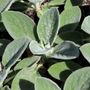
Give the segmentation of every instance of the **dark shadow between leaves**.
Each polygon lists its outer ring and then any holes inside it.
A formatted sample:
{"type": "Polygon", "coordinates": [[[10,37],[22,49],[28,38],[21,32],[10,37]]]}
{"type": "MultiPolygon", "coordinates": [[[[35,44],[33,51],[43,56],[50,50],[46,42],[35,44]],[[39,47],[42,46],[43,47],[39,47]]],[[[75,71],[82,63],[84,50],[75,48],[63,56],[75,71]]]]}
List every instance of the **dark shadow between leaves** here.
{"type": "Polygon", "coordinates": [[[79,23],[80,22],[75,22],[77,23],[73,23],[65,25],[61,27],[60,26],[59,34],[62,33],[66,32],[75,31],[75,30],[77,27],[79,23]]]}
{"type": "Polygon", "coordinates": [[[84,0],[71,0],[71,2],[73,6],[82,5],[83,1],[84,0]]]}
{"type": "Polygon", "coordinates": [[[69,69],[66,70],[61,72],[59,75],[60,79],[63,81],[65,81],[70,74],[74,71],[83,67],[78,64],[73,63],[73,61],[67,61],[65,62],[67,66],[69,69]]]}
{"type": "Polygon", "coordinates": [[[20,89],[21,90],[36,90],[34,88],[34,84],[29,81],[22,79],[21,79],[19,83],[20,89]]]}

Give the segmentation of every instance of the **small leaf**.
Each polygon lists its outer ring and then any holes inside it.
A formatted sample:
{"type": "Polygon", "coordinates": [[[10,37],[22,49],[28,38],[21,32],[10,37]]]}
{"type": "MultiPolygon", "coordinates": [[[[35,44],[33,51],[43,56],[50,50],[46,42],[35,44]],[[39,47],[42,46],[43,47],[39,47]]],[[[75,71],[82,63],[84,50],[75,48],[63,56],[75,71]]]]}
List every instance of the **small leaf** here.
{"type": "Polygon", "coordinates": [[[80,21],[81,17],[81,11],[79,7],[77,6],[78,7],[74,7],[67,9],[65,9],[60,15],[60,23],[61,21],[60,26],[61,29],[59,29],[63,32],[64,31],[74,31],[77,27],[80,21]],[[75,13],[74,14],[74,12],[75,12],[75,13]]]}
{"type": "Polygon", "coordinates": [[[35,79],[36,77],[40,77],[40,76],[36,70],[34,69],[36,68],[25,68],[23,69],[17,74],[12,83],[12,85],[11,90],[26,90],[24,89],[29,90],[36,90],[34,89],[35,79]]]}
{"type": "Polygon", "coordinates": [[[64,86],[64,90],[90,90],[90,74],[89,70],[90,72],[90,67],[87,67],[77,70],[70,75],[67,79],[64,86]]]}
{"type": "Polygon", "coordinates": [[[41,77],[37,77],[36,79],[35,86],[35,90],[47,90],[45,89],[50,90],[61,90],[58,85],[51,80],[47,78],[41,77]]]}
{"type": "Polygon", "coordinates": [[[90,63],[90,43],[89,43],[82,45],[80,48],[80,50],[82,54],[89,63],[90,63]]]}
{"type": "Polygon", "coordinates": [[[59,23],[59,13],[57,9],[58,8],[52,8],[50,9],[44,13],[44,14],[40,19],[39,23],[38,24],[37,31],[39,39],[43,42],[44,42],[45,46],[47,44],[52,45],[55,39],[59,29],[59,25],[58,27],[59,23]]]}
{"type": "Polygon", "coordinates": [[[0,0],[0,13],[4,11],[9,9],[12,4],[13,3],[17,0],[0,0]]]}
{"type": "Polygon", "coordinates": [[[40,56],[35,56],[31,57],[25,58],[18,63],[14,68],[14,70],[18,70],[28,67],[32,66],[36,61],[40,59],[40,56]]]}
{"type": "Polygon", "coordinates": [[[61,44],[56,46],[54,50],[52,55],[50,56],[57,59],[63,59],[67,60],[70,59],[74,59],[78,57],[79,55],[79,49],[77,45],[73,42],[69,41],[66,41],[61,44]]]}
{"type": "Polygon", "coordinates": [[[6,48],[2,58],[2,64],[6,67],[4,68],[9,68],[15,64],[21,56],[27,47],[27,46],[29,43],[28,39],[24,38],[20,39],[18,39],[11,42],[6,48]]]}
{"type": "Polygon", "coordinates": [[[37,55],[40,54],[38,55],[42,54],[42,55],[46,53],[48,51],[46,49],[42,47],[39,43],[35,41],[31,41],[29,47],[32,53],[37,55]]]}
{"type": "Polygon", "coordinates": [[[89,16],[85,17],[85,18],[82,24],[81,29],[88,34],[90,34],[90,16],[89,16]]]}
{"type": "Polygon", "coordinates": [[[0,39],[0,56],[2,56],[6,47],[10,42],[10,40],[4,39],[0,39]]]}
{"type": "Polygon", "coordinates": [[[30,40],[35,39],[34,32],[35,27],[35,23],[27,16],[19,12],[15,11],[5,11],[7,12],[3,12],[2,15],[2,20],[6,28],[6,29],[11,36],[15,39],[23,37],[26,37],[30,39],[30,40]]]}
{"type": "Polygon", "coordinates": [[[51,66],[48,70],[49,74],[56,79],[63,81],[65,81],[70,74],[74,71],[82,67],[78,64],[73,62],[74,61],[70,61],[64,62],[65,61],[57,63],[56,63],[51,66]]]}

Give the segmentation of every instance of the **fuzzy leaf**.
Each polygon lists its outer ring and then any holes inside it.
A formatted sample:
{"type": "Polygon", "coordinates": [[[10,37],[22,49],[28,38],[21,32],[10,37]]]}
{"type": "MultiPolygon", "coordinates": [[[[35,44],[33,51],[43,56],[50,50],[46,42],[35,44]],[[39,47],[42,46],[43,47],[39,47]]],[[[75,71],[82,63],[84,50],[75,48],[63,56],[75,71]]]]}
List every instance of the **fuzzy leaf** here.
{"type": "Polygon", "coordinates": [[[56,79],[63,81],[65,81],[70,74],[74,71],[82,67],[78,64],[76,63],[75,63],[72,61],[69,61],[65,62],[60,62],[52,65],[48,70],[49,74],[56,79]]]}
{"type": "Polygon", "coordinates": [[[85,32],[89,34],[90,34],[90,16],[89,16],[85,17],[85,18],[82,24],[81,29],[85,32]]]}
{"type": "Polygon", "coordinates": [[[30,40],[35,39],[34,33],[35,25],[35,23],[31,20],[33,19],[31,19],[27,16],[19,12],[15,11],[5,11],[7,12],[3,12],[2,15],[2,20],[6,28],[6,29],[11,36],[15,39],[23,37],[26,37],[30,39],[30,40]]]}
{"type": "Polygon", "coordinates": [[[35,56],[31,57],[25,58],[18,63],[15,67],[14,70],[18,70],[28,67],[32,66],[36,61],[40,59],[40,57],[38,56],[35,56]]]}
{"type": "Polygon", "coordinates": [[[35,41],[31,41],[29,47],[32,53],[38,55],[38,54],[42,54],[42,55],[46,53],[48,51],[46,49],[42,47],[39,43],[35,41]]]}
{"type": "Polygon", "coordinates": [[[67,79],[64,86],[64,90],[90,90],[90,74],[89,70],[90,72],[90,67],[87,67],[77,70],[70,75],[67,79]]]}
{"type": "Polygon", "coordinates": [[[17,1],[15,0],[0,0],[0,13],[4,11],[9,9],[13,2],[17,1]]]}
{"type": "Polygon", "coordinates": [[[9,68],[15,64],[17,62],[15,61],[19,61],[18,60],[21,56],[27,47],[27,46],[29,43],[28,39],[22,38],[23,39],[18,39],[11,42],[6,48],[2,58],[2,64],[6,67],[4,68],[9,68]]]}
{"type": "Polygon", "coordinates": [[[7,86],[5,86],[1,89],[0,90],[9,90],[11,89],[7,86]]]}
{"type": "Polygon", "coordinates": [[[58,32],[58,29],[59,25],[58,27],[59,23],[59,13],[57,9],[58,8],[52,8],[50,9],[44,13],[42,17],[41,16],[40,20],[38,24],[37,31],[39,39],[43,42],[44,42],[45,46],[47,44],[52,45],[55,39],[58,32]]]}
{"type": "Polygon", "coordinates": [[[79,7],[77,6],[78,7],[74,7],[67,9],[65,9],[60,15],[60,23],[61,21],[60,26],[61,29],[59,29],[63,32],[64,31],[74,31],[77,27],[80,21],[81,17],[81,11],[79,7]],[[75,13],[74,14],[74,12],[75,12],[75,13]]]}
{"type": "Polygon", "coordinates": [[[66,41],[61,44],[56,46],[52,55],[50,56],[57,59],[63,59],[67,60],[70,59],[74,59],[78,57],[79,55],[79,49],[77,45],[73,42],[69,41],[66,41]]]}
{"type": "Polygon", "coordinates": [[[35,90],[47,90],[45,89],[50,90],[61,90],[58,85],[51,80],[47,78],[41,77],[37,77],[39,78],[36,78],[35,86],[35,90]]]}
{"type": "Polygon", "coordinates": [[[37,72],[37,70],[36,72],[34,68],[25,68],[23,69],[17,74],[12,83],[12,85],[11,90],[26,90],[24,89],[29,90],[36,90],[34,89],[35,79],[36,77],[40,77],[40,76],[37,72]]]}
{"type": "Polygon", "coordinates": [[[89,43],[82,45],[80,48],[80,50],[82,54],[89,63],[90,63],[90,43],[89,43]]]}

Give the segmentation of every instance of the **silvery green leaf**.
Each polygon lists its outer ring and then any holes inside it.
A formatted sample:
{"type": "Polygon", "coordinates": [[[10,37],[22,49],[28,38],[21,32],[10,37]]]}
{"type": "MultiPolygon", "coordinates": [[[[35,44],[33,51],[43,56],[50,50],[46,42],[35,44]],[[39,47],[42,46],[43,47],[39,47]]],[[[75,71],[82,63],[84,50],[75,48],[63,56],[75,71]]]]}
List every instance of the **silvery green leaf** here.
{"type": "Polygon", "coordinates": [[[81,29],[88,34],[90,34],[90,15],[86,17],[85,18],[82,24],[81,29]]]}
{"type": "Polygon", "coordinates": [[[67,59],[65,60],[70,59],[74,59],[78,57],[79,55],[79,46],[77,45],[73,42],[70,41],[66,41],[61,44],[56,46],[54,50],[52,55],[50,56],[57,59],[67,59]]]}
{"type": "Polygon", "coordinates": [[[59,26],[59,12],[57,8],[51,8],[45,12],[40,19],[37,27],[37,33],[40,40],[40,41],[44,42],[45,46],[46,45],[49,44],[47,45],[52,45],[54,41],[56,38],[57,32],[58,34],[59,26]]]}
{"type": "Polygon", "coordinates": [[[43,48],[38,42],[33,40],[32,42],[31,40],[29,47],[32,53],[38,55],[40,54],[41,55],[45,54],[47,51],[44,46],[43,48]]]}
{"type": "Polygon", "coordinates": [[[2,15],[2,21],[4,24],[7,31],[11,36],[13,39],[16,39],[25,37],[26,39],[26,37],[30,39],[30,40],[34,40],[35,39],[34,32],[35,28],[35,24],[33,20],[26,15],[20,12],[16,11],[5,11],[7,12],[3,12],[2,15]]]}
{"type": "Polygon", "coordinates": [[[90,67],[86,67],[82,68],[78,70],[77,70],[70,75],[67,79],[64,85],[64,89],[62,90],[90,90],[90,74],[89,70],[90,72],[90,67]]]}
{"type": "Polygon", "coordinates": [[[56,83],[49,79],[44,77],[37,77],[35,83],[35,90],[47,90],[45,89],[50,90],[62,90],[60,88],[56,83]]]}
{"type": "Polygon", "coordinates": [[[10,68],[16,63],[23,53],[27,47],[29,43],[29,40],[25,38],[19,38],[21,39],[17,39],[13,41],[9,44],[8,45],[5,50],[2,58],[2,63],[5,67],[6,68],[10,68]]]}
{"type": "Polygon", "coordinates": [[[34,4],[41,3],[45,0],[29,0],[30,2],[34,4]]]}

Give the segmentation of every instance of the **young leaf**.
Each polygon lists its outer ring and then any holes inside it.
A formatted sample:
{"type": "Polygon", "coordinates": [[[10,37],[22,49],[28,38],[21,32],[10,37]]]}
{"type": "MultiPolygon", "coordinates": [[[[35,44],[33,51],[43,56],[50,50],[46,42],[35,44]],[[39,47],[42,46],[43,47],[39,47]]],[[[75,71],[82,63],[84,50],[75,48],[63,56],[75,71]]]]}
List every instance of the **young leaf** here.
{"type": "Polygon", "coordinates": [[[40,56],[33,56],[31,57],[25,58],[18,63],[14,68],[14,70],[18,70],[28,67],[32,66],[36,61],[40,59],[40,56]]]}
{"type": "Polygon", "coordinates": [[[89,70],[90,72],[90,67],[87,67],[77,70],[70,75],[67,79],[64,86],[64,90],[90,90],[90,74],[89,70]]]}
{"type": "Polygon", "coordinates": [[[52,65],[48,70],[49,74],[56,79],[63,81],[65,81],[68,76],[74,71],[82,67],[78,64],[76,63],[75,63],[72,61],[69,61],[65,62],[60,62],[52,65]]]}
{"type": "Polygon", "coordinates": [[[50,9],[44,13],[44,14],[40,19],[39,23],[38,24],[37,31],[39,39],[43,42],[44,42],[45,46],[47,44],[52,45],[55,39],[59,29],[59,13],[57,9],[58,8],[52,8],[50,9]]]}
{"type": "Polygon", "coordinates": [[[7,12],[3,12],[2,15],[2,20],[6,28],[6,29],[11,36],[15,39],[23,37],[26,37],[30,39],[30,40],[35,39],[34,32],[35,27],[35,23],[27,16],[19,12],[15,11],[5,11],[7,12]]]}
{"type": "Polygon", "coordinates": [[[85,17],[85,18],[82,24],[81,29],[88,34],[90,34],[90,16],[89,16],[85,17]]]}
{"type": "Polygon", "coordinates": [[[17,74],[12,83],[12,85],[11,90],[26,90],[24,89],[29,90],[36,90],[34,89],[35,79],[36,77],[40,77],[40,76],[37,71],[33,68],[25,68],[23,69],[17,74]]]}
{"type": "Polygon", "coordinates": [[[47,78],[41,77],[37,77],[35,83],[35,90],[47,90],[45,89],[50,90],[61,90],[58,85],[51,80],[47,78]]]}
{"type": "Polygon", "coordinates": [[[79,49],[77,45],[73,42],[69,41],[66,41],[61,44],[56,46],[54,50],[52,55],[50,56],[57,59],[63,59],[67,60],[70,59],[74,59],[78,57],[79,55],[79,49]]]}
{"type": "Polygon", "coordinates": [[[9,68],[15,64],[16,62],[21,56],[27,47],[28,43],[29,45],[29,40],[25,38],[20,38],[22,39],[18,39],[11,42],[6,48],[2,58],[2,64],[6,67],[4,68],[9,68]]]}
{"type": "Polygon", "coordinates": [[[60,15],[60,20],[61,24],[60,22],[60,27],[62,32],[65,31],[74,31],[77,27],[80,21],[81,17],[81,11],[79,7],[77,6],[78,7],[74,7],[67,9],[65,9],[60,15]],[[75,13],[74,14],[74,12],[75,12],[75,13]]]}
{"type": "Polygon", "coordinates": [[[17,0],[0,0],[0,13],[4,11],[9,9],[12,4],[13,3],[17,0]]]}
{"type": "Polygon", "coordinates": [[[89,63],[90,63],[90,43],[89,43],[82,45],[80,48],[80,50],[82,54],[89,63]]]}
{"type": "Polygon", "coordinates": [[[29,47],[32,53],[37,55],[40,54],[38,55],[42,54],[42,55],[46,53],[48,51],[46,49],[42,47],[39,43],[33,40],[32,42],[31,40],[29,47]]]}

